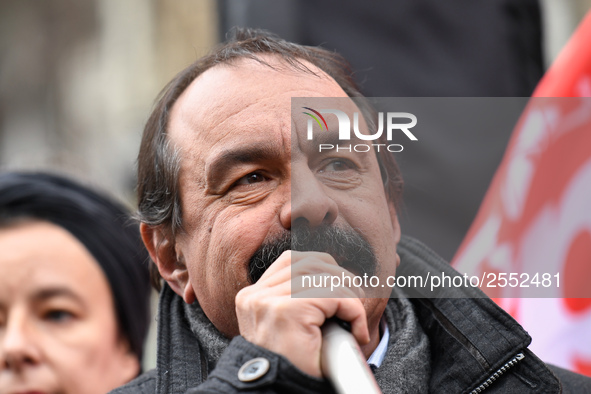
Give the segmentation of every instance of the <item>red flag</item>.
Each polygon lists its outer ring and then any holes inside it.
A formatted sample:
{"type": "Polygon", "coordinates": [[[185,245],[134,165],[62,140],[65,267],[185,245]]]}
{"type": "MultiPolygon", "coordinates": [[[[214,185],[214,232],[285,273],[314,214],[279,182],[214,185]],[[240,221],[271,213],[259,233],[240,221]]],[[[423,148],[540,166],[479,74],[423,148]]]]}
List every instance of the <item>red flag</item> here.
{"type": "Polygon", "coordinates": [[[528,298],[522,287],[482,288],[490,295],[528,330],[533,338],[531,348],[545,361],[591,376],[591,266],[591,98],[591,41],[591,13],[589,13],[538,86],[514,131],[502,162],[495,175],[474,222],[453,260],[453,264],[459,271],[479,276],[486,272],[558,274],[559,286],[549,292],[554,298],[528,298]]]}

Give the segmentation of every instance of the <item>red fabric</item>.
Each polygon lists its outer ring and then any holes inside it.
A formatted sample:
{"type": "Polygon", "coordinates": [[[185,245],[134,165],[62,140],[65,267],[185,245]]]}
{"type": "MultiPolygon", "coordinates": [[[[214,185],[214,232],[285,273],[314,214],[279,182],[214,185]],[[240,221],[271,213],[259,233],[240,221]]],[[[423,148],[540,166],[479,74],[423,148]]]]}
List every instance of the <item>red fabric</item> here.
{"type": "Polygon", "coordinates": [[[591,99],[581,99],[591,96],[591,13],[589,13],[537,87],[532,98],[515,129],[502,162],[495,175],[475,220],[452,262],[459,271],[480,276],[483,272],[532,273],[560,273],[560,287],[543,293],[557,298],[529,299],[527,289],[506,287],[484,290],[519,321],[533,336],[532,349],[546,361],[591,376],[591,99]]]}

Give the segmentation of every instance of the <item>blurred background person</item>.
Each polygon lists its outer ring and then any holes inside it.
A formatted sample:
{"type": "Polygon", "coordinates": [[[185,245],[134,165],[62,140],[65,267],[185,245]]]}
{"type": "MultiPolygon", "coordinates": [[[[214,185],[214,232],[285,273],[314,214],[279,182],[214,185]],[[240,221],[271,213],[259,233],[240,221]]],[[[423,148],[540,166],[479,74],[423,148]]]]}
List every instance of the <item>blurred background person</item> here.
{"type": "MultiPolygon", "coordinates": [[[[180,70],[208,51],[217,39],[217,23],[216,2],[212,0],[169,1],[165,0],[91,0],[82,2],[75,0],[1,0],[0,5],[0,171],[56,171],[80,179],[99,190],[107,190],[109,194],[129,207],[135,206],[135,161],[143,128],[154,99],[163,85],[180,70]]],[[[145,369],[153,368],[156,362],[155,329],[149,332],[143,363],[145,369]]]]}
{"type": "Polygon", "coordinates": [[[47,174],[5,173],[0,175],[0,301],[0,394],[30,393],[101,394],[134,378],[140,373],[144,342],[149,326],[149,302],[150,288],[146,253],[140,239],[137,225],[131,221],[126,210],[109,199],[61,176],[47,174]]]}

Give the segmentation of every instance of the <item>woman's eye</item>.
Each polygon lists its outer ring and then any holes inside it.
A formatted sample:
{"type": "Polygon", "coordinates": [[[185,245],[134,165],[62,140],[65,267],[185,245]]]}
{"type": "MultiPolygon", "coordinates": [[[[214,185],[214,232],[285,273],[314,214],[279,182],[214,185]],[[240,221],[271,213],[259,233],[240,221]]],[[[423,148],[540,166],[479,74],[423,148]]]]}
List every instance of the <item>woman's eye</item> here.
{"type": "Polygon", "coordinates": [[[248,185],[265,181],[267,178],[263,175],[262,174],[257,172],[253,172],[239,179],[236,183],[236,185],[248,185]]]}
{"type": "Polygon", "coordinates": [[[47,320],[54,322],[64,322],[74,317],[74,315],[70,312],[63,310],[52,310],[45,313],[44,318],[47,320]]]}
{"type": "Polygon", "coordinates": [[[335,172],[346,171],[351,169],[355,166],[347,160],[335,160],[333,161],[332,161],[321,170],[321,172],[335,172]]]}

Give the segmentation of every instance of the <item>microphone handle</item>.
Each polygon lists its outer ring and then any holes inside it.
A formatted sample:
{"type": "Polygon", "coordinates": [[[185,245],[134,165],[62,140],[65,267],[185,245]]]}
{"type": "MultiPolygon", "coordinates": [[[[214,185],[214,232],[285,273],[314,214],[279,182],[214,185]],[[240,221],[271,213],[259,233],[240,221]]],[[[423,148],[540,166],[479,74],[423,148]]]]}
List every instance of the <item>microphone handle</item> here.
{"type": "Polygon", "coordinates": [[[321,353],[321,369],[325,377],[327,377],[339,394],[381,394],[381,391],[354,337],[350,332],[350,328],[349,324],[338,319],[328,319],[321,328],[323,339],[321,353]],[[348,330],[342,327],[349,327],[348,330]]]}

